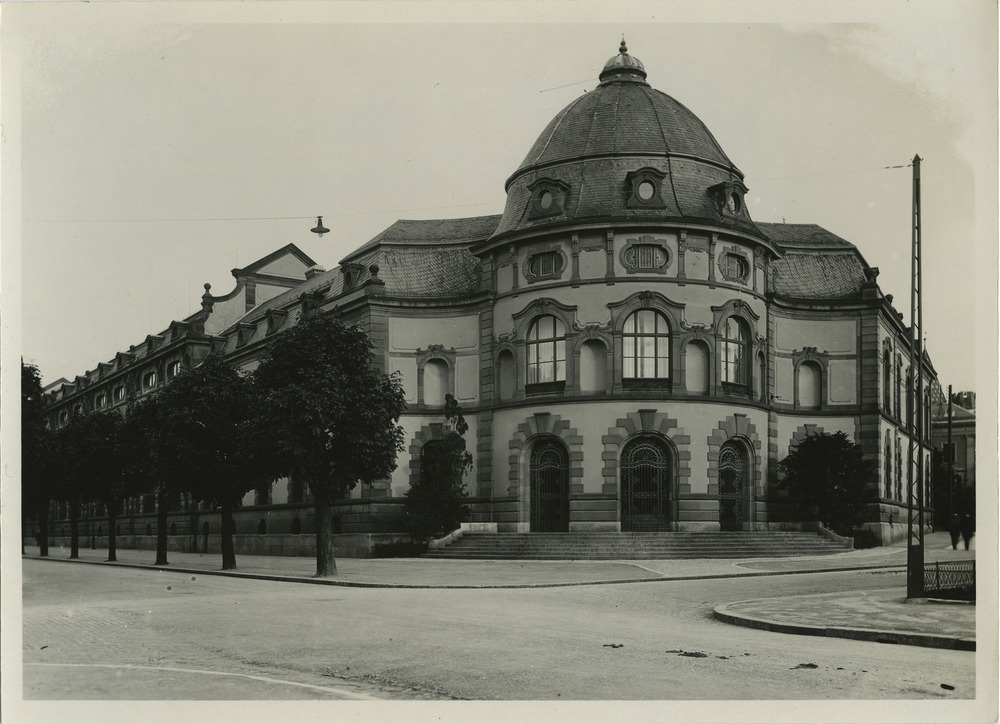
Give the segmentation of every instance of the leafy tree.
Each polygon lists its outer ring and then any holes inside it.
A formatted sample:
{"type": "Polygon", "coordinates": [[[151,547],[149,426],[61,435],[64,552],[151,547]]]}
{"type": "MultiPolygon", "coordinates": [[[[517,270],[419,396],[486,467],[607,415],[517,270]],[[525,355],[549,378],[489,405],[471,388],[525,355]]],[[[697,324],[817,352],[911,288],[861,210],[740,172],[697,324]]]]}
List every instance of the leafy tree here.
{"type": "Polygon", "coordinates": [[[53,434],[44,426],[45,408],[40,372],[35,365],[27,364],[22,360],[21,365],[21,462],[22,518],[25,522],[34,517],[38,526],[40,555],[48,556],[48,511],[52,495],[52,481],[50,467],[53,456],[53,434]]]}
{"type": "Polygon", "coordinates": [[[850,535],[865,521],[865,506],[874,496],[870,483],[874,477],[874,467],[870,461],[864,459],[861,446],[851,441],[844,432],[831,433],[815,433],[808,436],[779,464],[779,488],[787,492],[790,499],[798,504],[803,515],[815,518],[841,535],[850,535]]]}
{"type": "Polygon", "coordinates": [[[68,425],[58,429],[52,435],[51,457],[47,467],[54,498],[68,503],[70,518],[71,544],[70,559],[79,558],[79,522],[81,506],[86,499],[85,483],[72,474],[77,469],[70,464],[76,448],[74,437],[82,427],[74,417],[68,425]]]}
{"type": "Polygon", "coordinates": [[[472,467],[472,456],[467,450],[464,435],[468,428],[461,409],[454,397],[448,393],[445,406],[445,420],[446,430],[441,439],[426,443],[421,454],[420,479],[407,491],[404,513],[404,521],[414,538],[424,540],[446,534],[454,530],[469,517],[469,507],[462,502],[468,496],[464,476],[472,467]]]}
{"type": "Polygon", "coordinates": [[[291,474],[308,483],[316,509],[317,577],[336,575],[331,527],[333,502],[344,497],[360,482],[370,482],[387,477],[396,468],[396,454],[403,449],[403,430],[397,423],[405,407],[404,394],[398,376],[385,374],[372,360],[373,344],[359,327],[345,325],[333,315],[314,312],[304,315],[296,326],[276,337],[254,375],[265,397],[261,407],[267,433],[280,465],[280,474],[291,474]]]}
{"type": "MultiPolygon", "coordinates": [[[[159,509],[168,509],[167,493],[181,490],[190,492],[196,500],[210,501],[220,509],[222,521],[222,569],[236,569],[233,513],[247,492],[276,478],[275,463],[265,458],[266,451],[254,429],[257,423],[257,403],[252,380],[242,375],[218,355],[209,355],[198,368],[183,372],[147,402],[136,407],[136,419],[149,445],[147,470],[163,493],[159,509]]],[[[166,543],[166,517],[158,525],[166,543]]]]}
{"type": "Polygon", "coordinates": [[[165,473],[161,461],[163,451],[156,445],[163,428],[165,410],[160,395],[140,399],[130,407],[124,423],[122,445],[127,475],[132,481],[136,490],[155,491],[157,506],[157,540],[155,565],[168,565],[167,546],[168,540],[167,536],[168,514],[172,503],[177,497],[175,480],[165,473]]]}
{"type": "Polygon", "coordinates": [[[98,501],[105,506],[108,518],[108,561],[116,561],[116,547],[117,521],[122,501],[134,492],[134,482],[127,474],[128,467],[127,460],[129,454],[124,445],[124,420],[117,411],[105,411],[74,416],[69,425],[63,455],[67,478],[79,487],[81,497],[98,501]]]}

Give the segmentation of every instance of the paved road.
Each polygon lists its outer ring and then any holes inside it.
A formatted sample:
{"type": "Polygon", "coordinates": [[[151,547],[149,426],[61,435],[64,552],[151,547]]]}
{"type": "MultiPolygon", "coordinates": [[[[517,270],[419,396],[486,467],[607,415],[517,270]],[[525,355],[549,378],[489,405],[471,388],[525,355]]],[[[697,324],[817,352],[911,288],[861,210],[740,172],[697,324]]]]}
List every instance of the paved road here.
{"type": "Polygon", "coordinates": [[[975,654],[773,633],[730,626],[711,619],[713,606],[730,601],[857,589],[885,589],[887,575],[863,571],[702,581],[666,581],[536,589],[449,590],[344,588],[24,560],[24,693],[26,699],[386,699],[573,700],[968,699],[975,695],[975,654]]]}

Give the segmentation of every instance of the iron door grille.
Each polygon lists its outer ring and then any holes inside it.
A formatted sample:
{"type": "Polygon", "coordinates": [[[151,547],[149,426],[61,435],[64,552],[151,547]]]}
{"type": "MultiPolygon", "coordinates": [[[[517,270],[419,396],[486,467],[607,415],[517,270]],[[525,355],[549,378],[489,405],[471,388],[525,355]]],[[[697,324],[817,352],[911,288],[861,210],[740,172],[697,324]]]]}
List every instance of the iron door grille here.
{"type": "Polygon", "coordinates": [[[630,444],[623,452],[621,467],[621,522],[623,531],[670,531],[669,510],[669,485],[670,461],[668,451],[655,440],[639,440],[630,444]]]}
{"type": "Polygon", "coordinates": [[[539,532],[567,532],[569,519],[568,472],[568,459],[565,449],[560,443],[553,440],[539,443],[532,452],[530,468],[531,512],[531,530],[539,532]]]}
{"type": "Polygon", "coordinates": [[[740,531],[742,526],[742,502],[743,472],[744,464],[743,457],[734,446],[726,445],[720,452],[719,463],[720,509],[719,513],[720,527],[721,531],[740,531]]]}

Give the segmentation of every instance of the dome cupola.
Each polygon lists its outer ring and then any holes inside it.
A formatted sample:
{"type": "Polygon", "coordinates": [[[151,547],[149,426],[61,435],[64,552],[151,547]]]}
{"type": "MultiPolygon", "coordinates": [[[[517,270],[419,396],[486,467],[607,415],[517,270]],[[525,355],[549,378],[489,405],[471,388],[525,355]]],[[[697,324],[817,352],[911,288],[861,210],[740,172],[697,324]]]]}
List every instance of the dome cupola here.
{"type": "Polygon", "coordinates": [[[740,229],[759,235],[742,202],[746,189],[741,171],[732,163],[705,124],[683,104],[650,86],[643,62],[630,55],[623,39],[618,53],[604,64],[597,87],[579,97],[557,114],[541,133],[516,171],[506,180],[507,201],[501,221],[492,238],[496,240],[524,231],[580,224],[687,220],[740,229]]]}
{"type": "Polygon", "coordinates": [[[646,74],[643,64],[637,59],[628,54],[626,44],[623,37],[619,54],[608,60],[599,77],[601,83],[616,81],[646,82],[646,74]]]}

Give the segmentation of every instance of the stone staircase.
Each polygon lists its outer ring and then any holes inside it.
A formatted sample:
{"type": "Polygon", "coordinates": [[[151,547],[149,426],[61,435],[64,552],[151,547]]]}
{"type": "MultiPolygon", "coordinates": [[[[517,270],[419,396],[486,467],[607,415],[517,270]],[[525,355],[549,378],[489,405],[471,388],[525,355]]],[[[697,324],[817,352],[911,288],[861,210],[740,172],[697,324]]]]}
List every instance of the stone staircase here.
{"type": "Polygon", "coordinates": [[[831,554],[846,551],[845,547],[815,533],[791,532],[660,532],[654,533],[624,532],[514,533],[494,533],[466,532],[460,538],[444,547],[430,550],[422,558],[473,559],[599,560],[709,559],[736,558],[766,558],[831,554]]]}

